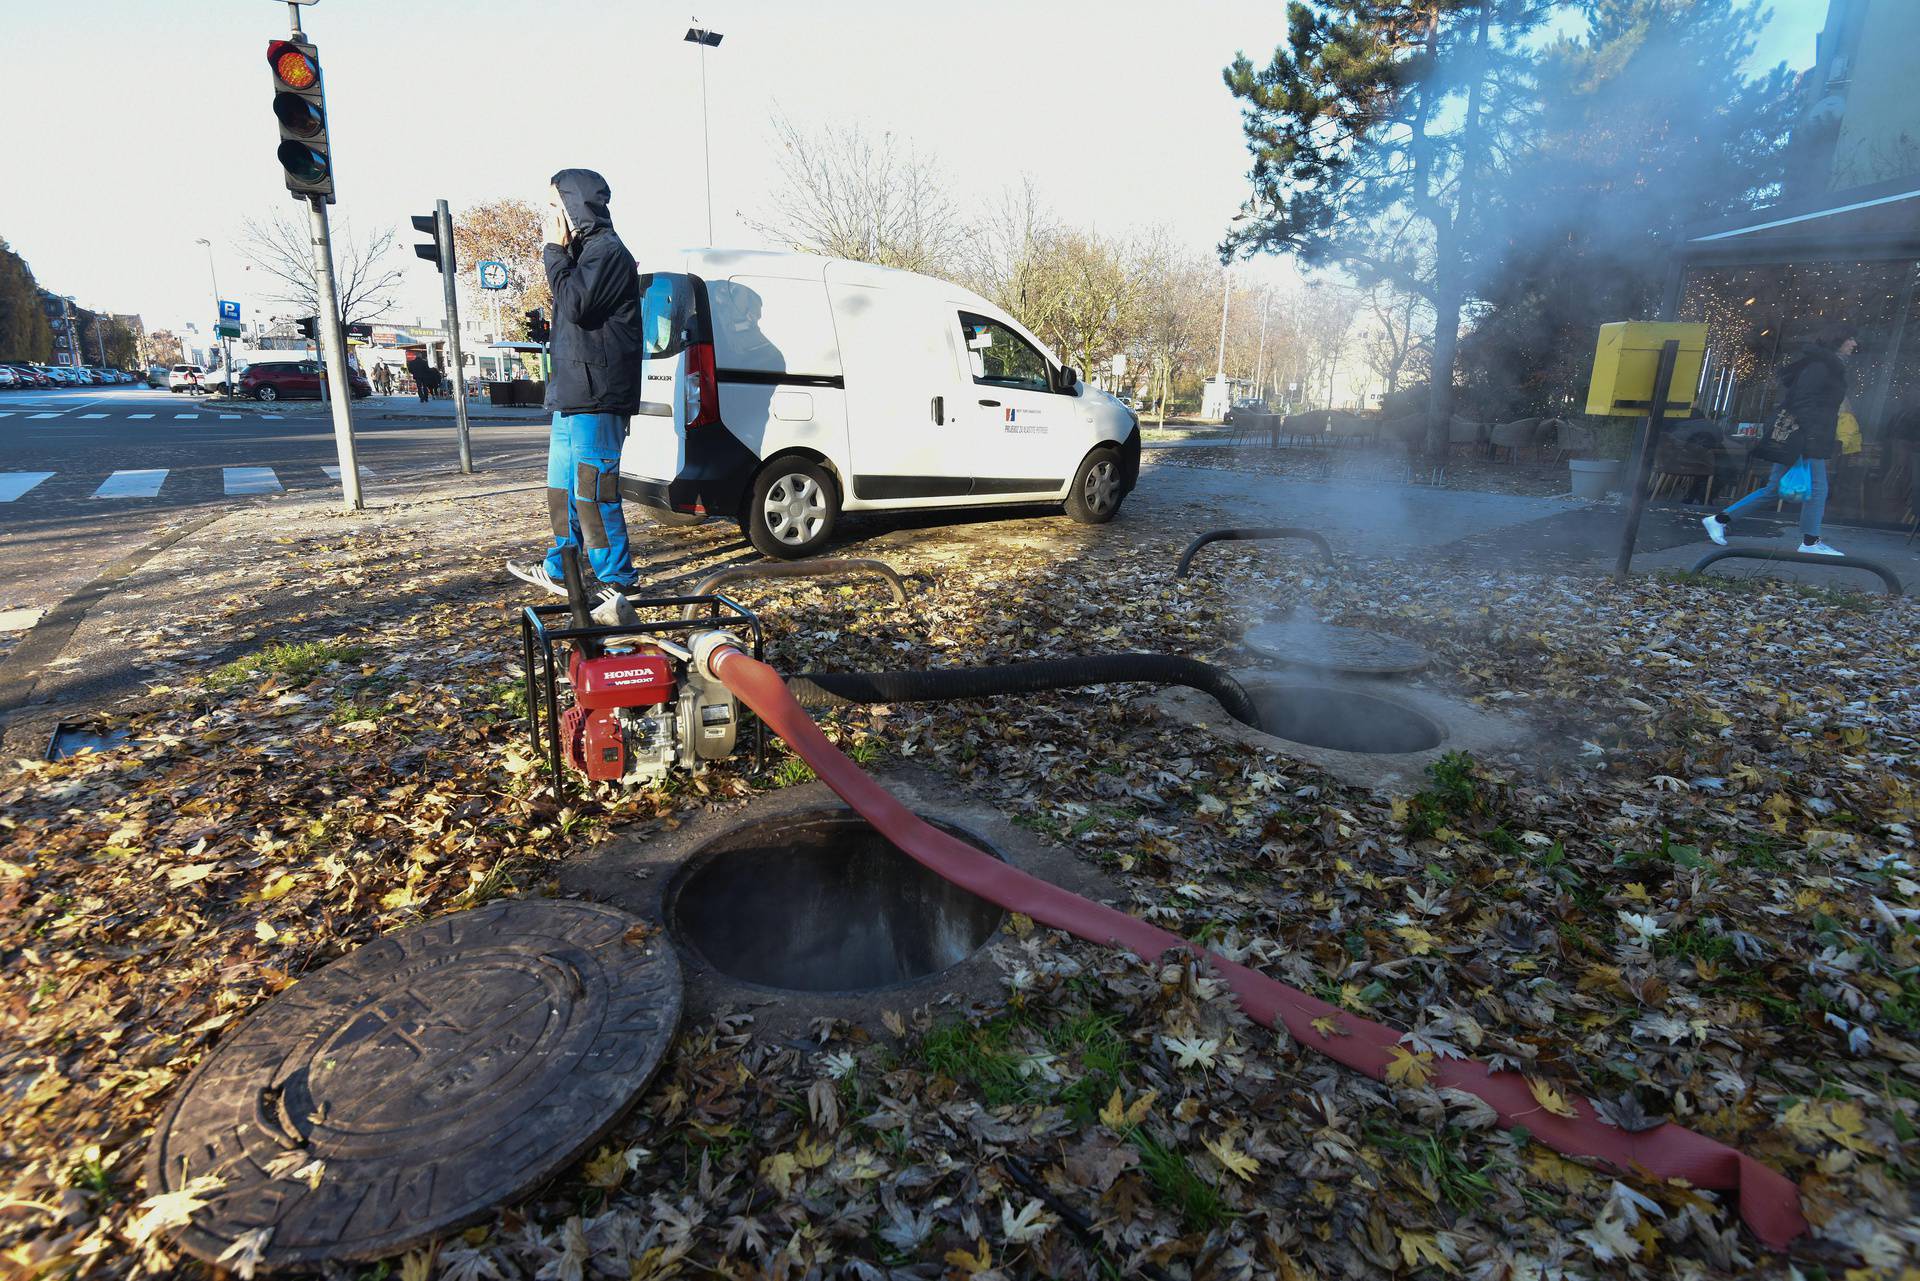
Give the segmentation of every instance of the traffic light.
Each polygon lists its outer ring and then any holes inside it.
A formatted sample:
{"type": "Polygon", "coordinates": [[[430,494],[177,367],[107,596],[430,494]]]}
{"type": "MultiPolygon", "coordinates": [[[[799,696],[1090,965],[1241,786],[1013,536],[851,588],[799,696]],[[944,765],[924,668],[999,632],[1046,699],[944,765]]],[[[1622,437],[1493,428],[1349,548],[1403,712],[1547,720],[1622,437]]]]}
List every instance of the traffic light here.
{"type": "Polygon", "coordinates": [[[275,94],[273,106],[281,137],[278,152],[288,190],[304,197],[322,196],[331,201],[335,190],[330,157],[322,78],[315,44],[297,40],[270,40],[266,54],[274,79],[275,94]]]}
{"type": "Polygon", "coordinates": [[[434,263],[437,269],[444,272],[447,266],[442,260],[437,223],[437,214],[411,216],[411,223],[415,230],[428,235],[430,243],[414,245],[416,256],[434,263]]]}
{"type": "Polygon", "coordinates": [[[310,316],[296,319],[296,326],[300,335],[310,340],[317,340],[317,316],[310,316]]]}
{"type": "Polygon", "coordinates": [[[544,344],[550,340],[551,325],[545,318],[543,310],[538,308],[524,312],[527,341],[544,344]]]}

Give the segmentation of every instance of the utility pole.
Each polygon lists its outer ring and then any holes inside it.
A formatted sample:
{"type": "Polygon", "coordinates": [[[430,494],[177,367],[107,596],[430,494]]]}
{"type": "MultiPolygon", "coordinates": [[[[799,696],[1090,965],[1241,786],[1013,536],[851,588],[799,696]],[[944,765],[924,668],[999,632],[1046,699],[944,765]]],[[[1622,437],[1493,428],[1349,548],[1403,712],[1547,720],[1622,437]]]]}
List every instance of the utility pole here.
{"type": "Polygon", "coordinates": [[[723,38],[722,34],[697,25],[699,21],[695,16],[695,25],[687,31],[684,40],[699,45],[703,131],[703,154],[705,158],[705,172],[707,227],[707,243],[710,248],[714,240],[712,212],[710,136],[709,129],[705,52],[708,47],[718,47],[723,38]]]}
{"type": "Polygon", "coordinates": [[[436,234],[440,244],[443,287],[451,369],[454,385],[459,463],[463,474],[473,474],[466,384],[460,340],[453,227],[448,201],[441,199],[436,202],[436,234]]]}
{"type": "MultiPolygon", "coordinates": [[[[230,341],[224,334],[220,334],[223,356],[223,364],[226,380],[226,394],[230,397],[237,397],[239,389],[235,377],[231,355],[230,341]]],[[[215,304],[216,333],[223,322],[220,313],[221,294],[219,290],[210,240],[206,238],[198,238],[196,242],[206,247],[215,304]]]]}
{"type": "Polygon", "coordinates": [[[1255,396],[1264,401],[1265,397],[1264,379],[1265,375],[1265,340],[1271,304],[1271,294],[1267,293],[1263,303],[1254,387],[1255,396]]]}
{"type": "Polygon", "coordinates": [[[325,369],[345,501],[349,510],[364,510],[352,421],[351,392],[346,363],[346,347],[335,281],[329,227],[323,195],[308,197],[315,263],[316,290],[320,313],[316,328],[325,359],[325,369]]]}
{"type": "MultiPolygon", "coordinates": [[[[281,147],[281,164],[300,163],[301,173],[289,168],[288,185],[308,206],[318,308],[315,337],[325,357],[325,390],[330,404],[345,503],[348,510],[364,510],[353,428],[345,336],[334,270],[327,207],[333,184],[330,148],[325,147],[325,116],[317,101],[308,105],[317,124],[302,123],[299,132],[322,148],[325,154],[283,140],[281,147]]],[[[302,54],[269,45],[269,59],[282,86],[318,97],[318,67],[302,54]],[[301,76],[298,83],[286,79],[276,53],[301,76]]],[[[300,6],[314,0],[288,0],[292,41],[305,43],[306,35],[301,26],[300,6]]],[[[281,115],[282,99],[291,95],[277,93],[274,111],[286,131],[290,117],[281,115]]],[[[298,108],[299,103],[287,102],[287,107],[298,108]]]]}

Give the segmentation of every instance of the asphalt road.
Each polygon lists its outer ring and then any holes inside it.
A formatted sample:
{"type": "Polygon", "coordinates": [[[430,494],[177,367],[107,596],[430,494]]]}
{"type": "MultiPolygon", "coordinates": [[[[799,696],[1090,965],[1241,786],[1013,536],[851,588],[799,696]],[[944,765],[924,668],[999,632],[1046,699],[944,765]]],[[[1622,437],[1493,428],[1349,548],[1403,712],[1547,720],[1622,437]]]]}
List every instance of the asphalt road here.
{"type": "MultiPolygon", "coordinates": [[[[131,386],[0,394],[0,653],[37,614],[92,580],[101,570],[180,523],[233,504],[257,502],[282,491],[339,488],[337,455],[330,420],[318,404],[295,402],[271,408],[225,406],[216,400],[131,386]]],[[[404,409],[404,402],[375,400],[356,407],[356,436],[364,485],[375,494],[382,479],[448,468],[458,461],[451,421],[387,420],[374,415],[404,409]]],[[[546,427],[476,420],[473,435],[476,466],[531,461],[545,448],[546,427]]]]}

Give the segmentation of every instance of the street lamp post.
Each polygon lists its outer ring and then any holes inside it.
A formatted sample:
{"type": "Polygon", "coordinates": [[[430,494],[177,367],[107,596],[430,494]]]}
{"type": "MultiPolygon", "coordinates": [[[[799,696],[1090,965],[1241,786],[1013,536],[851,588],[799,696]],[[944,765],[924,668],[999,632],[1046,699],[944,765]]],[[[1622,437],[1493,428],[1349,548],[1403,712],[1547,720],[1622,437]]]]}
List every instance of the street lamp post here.
{"type": "Polygon", "coordinates": [[[689,28],[683,40],[699,45],[702,96],[703,152],[705,163],[705,175],[708,247],[712,247],[714,239],[712,213],[710,136],[709,132],[705,62],[705,52],[708,47],[718,47],[723,37],[721,33],[696,25],[689,28]]]}
{"type": "Polygon", "coordinates": [[[1215,387],[1218,400],[1216,404],[1218,411],[1223,417],[1227,408],[1226,382],[1224,375],[1224,360],[1227,335],[1231,285],[1231,275],[1223,267],[1223,299],[1216,369],[1215,387]]]}
{"type": "Polygon", "coordinates": [[[236,383],[231,355],[230,340],[223,334],[217,333],[221,325],[220,308],[221,297],[217,282],[217,277],[210,239],[197,237],[196,242],[206,248],[215,307],[216,332],[221,341],[223,368],[226,384],[226,394],[230,397],[236,396],[239,390],[236,383]]]}

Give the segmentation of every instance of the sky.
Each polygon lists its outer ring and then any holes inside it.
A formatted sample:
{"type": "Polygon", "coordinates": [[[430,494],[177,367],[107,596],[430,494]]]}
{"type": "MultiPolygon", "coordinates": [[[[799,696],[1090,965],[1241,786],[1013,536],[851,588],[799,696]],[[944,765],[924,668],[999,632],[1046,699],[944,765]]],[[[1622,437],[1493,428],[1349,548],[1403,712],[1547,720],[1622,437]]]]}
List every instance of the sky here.
{"type": "MultiPolygon", "coordinates": [[[[440,282],[431,265],[411,256],[409,215],[514,194],[540,203],[548,176],[561,167],[597,168],[612,184],[614,222],[638,258],[708,241],[702,155],[700,53],[682,39],[693,14],[724,37],[705,57],[712,160],[713,244],[754,247],[764,242],[741,218],[766,211],[774,183],[770,117],[778,110],[805,126],[854,123],[896,134],[942,161],[954,205],[965,215],[1028,175],[1060,217],[1113,232],[1162,223],[1198,251],[1216,244],[1243,195],[1247,158],[1221,69],[1240,49],[1261,62],[1285,33],[1280,0],[970,0],[966,3],[718,0],[693,10],[640,0],[316,0],[302,10],[325,71],[337,184],[335,237],[394,227],[406,258],[397,319],[439,314],[440,282]]],[[[213,310],[206,237],[223,296],[240,301],[249,321],[283,312],[239,250],[246,219],[305,212],[281,184],[266,41],[287,34],[287,7],[278,0],[75,0],[10,6],[0,116],[39,153],[0,177],[0,232],[46,286],[96,310],[142,313],[151,328],[207,318],[213,310]]],[[[1828,0],[1777,0],[1756,64],[1806,67],[1828,0]]]]}

